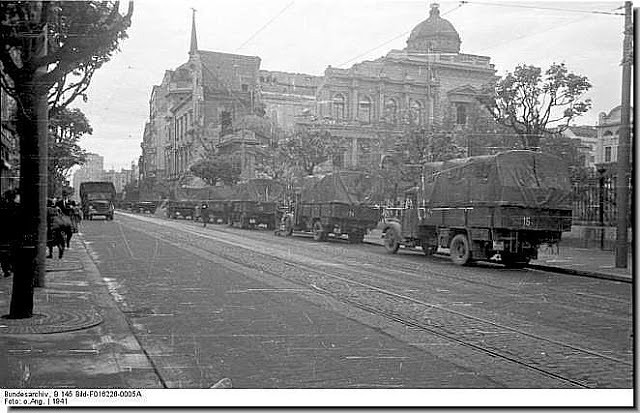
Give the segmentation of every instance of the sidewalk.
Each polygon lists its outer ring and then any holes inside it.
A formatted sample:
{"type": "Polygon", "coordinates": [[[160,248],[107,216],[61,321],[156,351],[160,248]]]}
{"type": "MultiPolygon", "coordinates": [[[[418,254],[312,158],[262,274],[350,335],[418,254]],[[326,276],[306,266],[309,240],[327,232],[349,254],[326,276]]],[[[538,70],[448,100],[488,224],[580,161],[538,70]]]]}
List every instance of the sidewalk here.
{"type": "MultiPolygon", "coordinates": [[[[62,260],[47,258],[46,287],[34,290],[34,318],[15,320],[0,318],[0,386],[5,389],[72,388],[163,388],[152,366],[132,333],[126,320],[116,305],[82,241],[77,233],[62,260]]],[[[0,316],[9,313],[13,277],[3,277],[0,281],[0,316]]]]}
{"type": "MultiPolygon", "coordinates": [[[[557,249],[543,249],[539,252],[538,259],[531,261],[530,267],[534,268],[581,275],[586,275],[597,276],[614,280],[630,282],[633,278],[633,251],[629,251],[628,263],[627,268],[615,268],[615,251],[603,251],[598,249],[569,247],[560,245],[557,249]]],[[[374,229],[365,238],[365,242],[378,245],[383,245],[381,237],[383,233],[378,229],[374,229]]]]}

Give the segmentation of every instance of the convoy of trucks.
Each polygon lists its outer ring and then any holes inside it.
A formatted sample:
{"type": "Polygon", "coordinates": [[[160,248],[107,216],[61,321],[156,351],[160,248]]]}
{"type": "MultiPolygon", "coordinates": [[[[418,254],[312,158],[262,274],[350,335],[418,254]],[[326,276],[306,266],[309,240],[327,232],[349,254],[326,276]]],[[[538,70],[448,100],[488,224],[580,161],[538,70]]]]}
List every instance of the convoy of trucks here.
{"type": "MultiPolygon", "coordinates": [[[[364,235],[376,227],[382,229],[383,244],[388,252],[396,254],[401,247],[411,248],[420,247],[427,256],[440,250],[448,253],[455,264],[468,265],[476,261],[494,261],[513,267],[521,267],[537,257],[538,248],[543,244],[557,244],[561,239],[562,232],[571,230],[571,189],[567,169],[558,158],[540,152],[513,150],[492,155],[480,156],[424,164],[417,185],[405,190],[403,200],[396,199],[383,207],[372,202],[373,189],[378,182],[366,173],[347,171],[304,177],[287,186],[267,179],[253,179],[236,186],[233,191],[215,199],[169,201],[166,206],[166,216],[200,219],[199,209],[204,202],[209,205],[209,213],[215,211],[212,221],[247,228],[277,228],[276,235],[310,234],[318,242],[329,238],[346,239],[351,243],[362,242],[364,235]]],[[[112,199],[115,193],[109,183],[84,183],[79,190],[89,217],[101,214],[113,219],[112,199]]]]}

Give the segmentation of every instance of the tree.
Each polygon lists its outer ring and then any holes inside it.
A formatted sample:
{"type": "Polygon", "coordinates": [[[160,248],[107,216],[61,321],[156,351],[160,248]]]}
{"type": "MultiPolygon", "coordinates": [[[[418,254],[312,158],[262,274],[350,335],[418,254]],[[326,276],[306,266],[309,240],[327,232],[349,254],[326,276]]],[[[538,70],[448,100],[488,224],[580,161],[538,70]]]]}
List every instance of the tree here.
{"type": "Polygon", "coordinates": [[[86,159],[86,151],[81,148],[78,144],[79,139],[86,134],[92,134],[93,130],[83,112],[76,108],[71,110],[65,108],[61,108],[51,117],[49,127],[50,131],[48,152],[49,152],[48,168],[49,180],[49,196],[59,196],[64,185],[69,171],[74,166],[84,163],[86,159]]]}
{"type": "Polygon", "coordinates": [[[260,148],[255,151],[256,159],[255,169],[258,177],[264,177],[276,180],[286,178],[290,178],[292,173],[292,167],[294,163],[285,150],[281,145],[275,143],[261,148],[260,148]]]}
{"type": "Polygon", "coordinates": [[[190,171],[196,176],[202,179],[209,185],[215,185],[219,182],[230,185],[237,183],[240,177],[241,172],[240,165],[227,157],[219,155],[210,155],[198,161],[190,167],[190,171]]]}
{"type": "Polygon", "coordinates": [[[584,166],[586,156],[581,150],[581,144],[580,139],[570,138],[557,133],[545,135],[540,142],[540,151],[556,156],[562,159],[562,164],[567,166],[570,173],[570,178],[572,182],[581,182],[589,176],[589,168],[584,166]]]}
{"type": "Polygon", "coordinates": [[[528,149],[538,148],[541,137],[547,133],[549,128],[562,129],[566,128],[572,120],[584,113],[592,107],[590,99],[582,99],[583,95],[592,87],[587,77],[575,74],[569,71],[563,63],[559,64],[554,63],[543,74],[541,68],[528,65],[520,65],[516,67],[513,73],[509,72],[495,83],[486,87],[481,101],[499,123],[513,130],[520,138],[524,147],[528,149]]]}
{"type": "Polygon", "coordinates": [[[48,115],[50,102],[53,111],[64,107],[80,96],[86,98],[85,92],[94,73],[117,51],[119,42],[126,38],[126,30],[130,25],[134,5],[130,1],[127,15],[120,15],[118,1],[33,1],[11,2],[2,1],[0,5],[0,74],[1,86],[17,102],[18,110],[17,130],[20,138],[21,195],[20,214],[21,229],[17,260],[18,264],[14,278],[9,318],[27,318],[33,315],[33,286],[44,286],[46,237],[46,207],[48,166],[46,162],[48,151],[48,115]]]}
{"type": "Polygon", "coordinates": [[[337,142],[327,131],[317,130],[310,130],[304,129],[285,139],[282,144],[285,159],[289,161],[291,166],[299,168],[305,175],[313,175],[317,166],[339,155],[341,151],[337,142]]]}

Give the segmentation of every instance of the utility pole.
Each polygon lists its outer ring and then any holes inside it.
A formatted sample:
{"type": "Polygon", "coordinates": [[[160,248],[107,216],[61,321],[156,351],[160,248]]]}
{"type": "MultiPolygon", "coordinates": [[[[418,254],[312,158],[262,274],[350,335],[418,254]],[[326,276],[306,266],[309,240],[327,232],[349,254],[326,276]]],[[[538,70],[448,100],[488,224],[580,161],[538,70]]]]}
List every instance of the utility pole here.
{"type": "Polygon", "coordinates": [[[616,257],[615,262],[616,268],[627,268],[628,264],[628,193],[628,189],[630,142],[630,102],[631,84],[633,23],[632,18],[632,1],[625,1],[624,41],[623,46],[622,98],[621,125],[618,144],[617,163],[617,191],[616,195],[617,213],[616,257]]]}

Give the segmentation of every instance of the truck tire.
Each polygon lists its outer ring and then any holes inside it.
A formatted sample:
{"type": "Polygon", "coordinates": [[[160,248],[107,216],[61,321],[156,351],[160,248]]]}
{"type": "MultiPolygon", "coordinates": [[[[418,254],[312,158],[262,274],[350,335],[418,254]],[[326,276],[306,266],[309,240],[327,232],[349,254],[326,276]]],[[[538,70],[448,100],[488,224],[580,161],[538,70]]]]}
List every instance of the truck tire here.
{"type": "Polygon", "coordinates": [[[286,216],[284,219],[284,232],[285,236],[291,236],[293,233],[293,226],[292,217],[290,216],[286,216]]]}
{"type": "Polygon", "coordinates": [[[464,234],[456,234],[452,240],[450,246],[450,257],[453,263],[457,265],[468,265],[471,261],[471,251],[469,242],[467,236],[464,234]]]}
{"type": "Polygon", "coordinates": [[[397,253],[400,246],[400,235],[396,229],[391,227],[384,232],[383,236],[383,240],[384,246],[387,252],[393,254],[397,253]]]}
{"type": "Polygon", "coordinates": [[[432,256],[437,250],[437,246],[431,245],[425,242],[422,243],[422,247],[423,253],[427,256],[432,256]]]}
{"type": "Polygon", "coordinates": [[[247,229],[249,228],[248,219],[247,215],[244,212],[240,217],[240,228],[243,229],[247,229]]]}
{"type": "Polygon", "coordinates": [[[351,244],[355,244],[362,243],[364,238],[364,233],[357,231],[353,231],[355,232],[350,232],[348,235],[348,242],[351,244]]]}
{"type": "Polygon", "coordinates": [[[517,255],[509,255],[507,256],[503,256],[501,260],[502,264],[506,266],[504,267],[511,268],[520,269],[524,267],[529,264],[530,259],[517,255]]]}
{"type": "Polygon", "coordinates": [[[322,227],[322,225],[320,221],[315,221],[313,224],[313,239],[316,241],[325,241],[326,239],[326,235],[322,227]]]}

